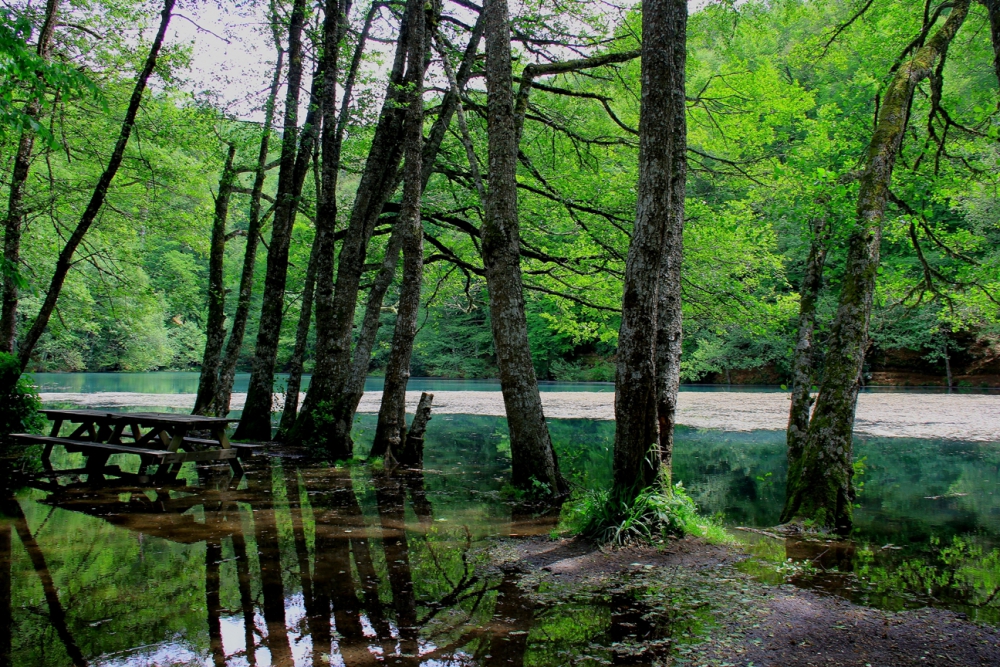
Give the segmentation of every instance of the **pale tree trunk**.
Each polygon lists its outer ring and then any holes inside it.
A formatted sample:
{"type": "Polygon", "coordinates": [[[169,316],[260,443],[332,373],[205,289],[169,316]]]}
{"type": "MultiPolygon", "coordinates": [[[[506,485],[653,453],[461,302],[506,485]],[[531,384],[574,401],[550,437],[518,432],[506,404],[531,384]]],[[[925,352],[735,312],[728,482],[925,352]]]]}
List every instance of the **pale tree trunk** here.
{"type": "Polygon", "coordinates": [[[236,310],[224,356],[220,366],[216,397],[211,411],[218,416],[227,416],[230,409],[231,394],[250,312],[257,252],[262,224],[261,208],[262,194],[266,176],[270,137],[273,125],[275,105],[283,67],[284,51],[281,46],[275,18],[272,11],[272,30],[277,56],[274,73],[264,110],[264,119],[254,180],[251,192],[248,228],[236,310]]]}
{"type": "Polygon", "coordinates": [[[957,0],[942,27],[907,61],[897,70],[885,92],[877,124],[867,151],[865,166],[860,182],[855,228],[850,236],[838,309],[833,323],[823,376],[802,454],[798,479],[789,480],[781,521],[785,523],[809,520],[817,527],[846,534],[853,526],[853,474],[852,431],[878,267],[882,225],[889,194],[893,169],[908,122],[909,110],[917,84],[931,75],[967,16],[971,0],[957,0]]]}
{"type": "Polygon", "coordinates": [[[208,312],[206,324],[206,341],[193,415],[205,415],[209,413],[218,388],[218,371],[225,338],[225,301],[224,262],[226,238],[226,228],[230,199],[235,179],[234,161],[236,150],[235,144],[230,144],[219,185],[219,190],[215,200],[209,259],[208,312]]]}
{"type": "Polygon", "coordinates": [[[485,203],[485,217],[482,227],[482,253],[488,288],[491,323],[511,443],[512,483],[516,488],[531,489],[536,481],[544,485],[554,495],[562,494],[567,488],[561,475],[544,417],[528,339],[519,250],[519,229],[516,172],[518,157],[518,134],[515,121],[510,31],[507,0],[486,0],[483,11],[485,23],[487,110],[489,157],[489,186],[485,203]]]}
{"type": "MultiPolygon", "coordinates": [[[[274,370],[282,321],[290,236],[297,210],[296,173],[299,169],[297,154],[302,152],[298,146],[298,108],[303,68],[302,34],[305,15],[305,0],[294,0],[289,25],[289,67],[275,213],[267,259],[263,300],[247,397],[241,419],[233,437],[245,440],[270,440],[273,397],[274,370]]],[[[308,120],[302,130],[303,143],[311,130],[308,120]]],[[[308,115],[313,116],[312,103],[308,115]]]]}
{"type": "Polygon", "coordinates": [[[680,0],[644,0],[642,7],[642,83],[639,132],[640,141],[637,213],[626,263],[616,374],[614,468],[613,497],[630,502],[641,489],[657,483],[660,467],[658,398],[663,397],[664,418],[671,419],[674,406],[670,401],[674,360],[671,344],[680,341],[679,267],[683,218],[677,221],[672,200],[684,167],[674,165],[676,152],[683,151],[684,136],[674,136],[685,127],[676,117],[685,107],[676,98],[683,90],[683,74],[675,71],[685,38],[687,4],[680,0]],[[667,280],[662,306],[667,322],[657,329],[658,286],[661,280],[667,280]],[[659,366],[661,383],[657,383],[657,337],[666,343],[659,366]]]}
{"type": "Polygon", "coordinates": [[[687,11],[675,3],[668,10],[666,33],[670,41],[664,46],[671,60],[667,74],[670,105],[671,125],[668,140],[670,147],[670,189],[669,210],[663,236],[658,276],[657,299],[657,322],[655,363],[656,369],[656,394],[661,476],[667,487],[671,481],[674,433],[679,385],[682,339],[682,306],[681,273],[683,254],[683,237],[686,191],[686,93],[685,88],[687,11]]]}
{"type": "Polygon", "coordinates": [[[799,464],[809,424],[811,407],[813,401],[810,390],[815,381],[815,367],[814,338],[817,302],[822,284],[830,228],[826,217],[821,216],[812,227],[810,246],[800,290],[800,305],[796,346],[793,357],[789,419],[786,436],[788,473],[786,478],[792,481],[799,473],[799,464]]]}
{"type": "Polygon", "coordinates": [[[417,326],[423,268],[423,241],[421,221],[422,179],[423,77],[425,52],[425,24],[422,0],[409,0],[407,10],[409,18],[408,70],[415,73],[407,90],[408,97],[404,141],[404,188],[400,215],[396,223],[403,236],[403,272],[395,327],[386,371],[384,388],[373,445],[373,455],[380,453],[395,457],[400,456],[405,440],[405,395],[410,372],[411,357],[417,326]]]}
{"type": "MultiPolygon", "coordinates": [[[[10,181],[7,216],[4,225],[4,250],[2,272],[3,283],[2,302],[0,309],[0,352],[15,353],[19,283],[20,245],[25,215],[24,202],[34,142],[34,134],[29,127],[21,132],[10,181]]],[[[39,31],[36,51],[39,57],[46,60],[50,57],[51,45],[61,0],[47,0],[44,21],[39,31]]],[[[37,120],[41,107],[41,100],[34,98],[29,101],[24,110],[25,115],[32,120],[37,120]]]]}
{"type": "Polygon", "coordinates": [[[175,4],[175,0],[164,0],[159,26],[142,69],[137,77],[116,144],[107,166],[98,181],[80,220],[57,258],[55,269],[39,313],[18,349],[18,358],[22,372],[27,367],[36,344],[43,333],[54,310],[67,275],[73,264],[73,256],[104,204],[108,190],[121,164],[132,131],[147,82],[155,66],[175,4]]]}

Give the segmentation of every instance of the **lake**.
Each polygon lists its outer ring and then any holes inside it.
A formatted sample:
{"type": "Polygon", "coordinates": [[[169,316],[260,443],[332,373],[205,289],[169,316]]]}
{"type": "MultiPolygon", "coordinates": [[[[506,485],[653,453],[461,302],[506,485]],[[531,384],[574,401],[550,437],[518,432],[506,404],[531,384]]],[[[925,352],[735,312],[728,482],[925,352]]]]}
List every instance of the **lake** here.
{"type": "MultiPolygon", "coordinates": [[[[15,665],[309,665],[313,664],[534,665],[603,664],[615,659],[615,647],[630,626],[613,610],[611,597],[600,595],[550,607],[527,604],[518,572],[496,567],[490,555],[500,537],[552,532],[557,518],[520,517],[502,492],[509,470],[509,445],[504,418],[439,415],[429,423],[423,475],[394,477],[362,465],[333,469],[286,457],[255,457],[245,478],[233,486],[228,471],[185,464],[182,487],[173,489],[93,488],[65,476],[59,489],[21,488],[0,510],[0,591],[12,618],[11,653],[15,665]]],[[[828,590],[861,603],[897,610],[930,604],[963,612],[975,619],[999,625],[1000,547],[1000,449],[994,443],[858,438],[857,455],[864,465],[855,542],[806,545],[735,530],[754,555],[738,566],[762,580],[828,590]],[[807,566],[788,571],[786,558],[807,566]]],[[[784,435],[775,431],[736,433],[679,428],[675,452],[675,474],[704,512],[733,527],[765,528],[776,523],[784,488],[784,435]]],[[[577,488],[599,488],[609,484],[613,422],[551,419],[550,427],[563,470],[577,488]]],[[[364,456],[374,431],[375,415],[359,415],[355,430],[358,454],[364,456]]],[[[79,455],[59,455],[57,468],[79,465],[79,455]]]]}

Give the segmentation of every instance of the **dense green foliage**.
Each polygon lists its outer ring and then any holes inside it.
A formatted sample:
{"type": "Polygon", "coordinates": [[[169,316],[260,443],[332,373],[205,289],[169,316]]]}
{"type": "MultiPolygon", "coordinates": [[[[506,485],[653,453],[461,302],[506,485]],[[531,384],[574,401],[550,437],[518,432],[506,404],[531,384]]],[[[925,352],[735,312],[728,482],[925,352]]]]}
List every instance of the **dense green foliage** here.
{"type": "MultiPolygon", "coordinates": [[[[744,3],[712,3],[691,15],[688,41],[689,171],[684,274],[685,331],[683,379],[780,382],[787,378],[803,264],[815,220],[825,217],[833,228],[826,284],[820,299],[820,348],[834,307],[858,187],[853,175],[870,137],[877,97],[897,59],[922,26],[924,3],[876,1],[860,19],[833,35],[861,6],[851,1],[761,0],[744,3]]],[[[174,44],[162,57],[122,168],[97,225],[88,237],[32,364],[39,370],[138,370],[197,368],[204,342],[208,248],[213,199],[228,141],[237,143],[237,167],[254,163],[259,126],[231,117],[212,93],[189,93],[190,49],[174,44]]],[[[895,366],[941,377],[947,354],[957,375],[994,372],[1000,287],[996,91],[985,10],[977,4],[945,64],[940,112],[930,119],[930,86],[918,93],[894,184],[873,321],[869,371],[895,366]]],[[[624,259],[635,206],[639,65],[637,58],[592,76],[572,74],[543,78],[532,93],[523,136],[519,186],[530,337],[539,377],[560,380],[612,380],[624,259]]],[[[143,46],[118,36],[120,26],[152,24],[153,5],[104,2],[98,12],[71,1],[67,10],[84,30],[58,30],[55,61],[71,63],[84,75],[46,73],[44,124],[53,140],[38,151],[29,180],[29,220],[23,245],[21,327],[27,327],[38,308],[62,236],[82,207],[108,153],[143,46]]],[[[447,137],[424,198],[427,260],[423,307],[413,360],[413,375],[488,377],[496,374],[477,239],[481,211],[458,135],[447,137]]],[[[0,100],[6,100],[0,154],[8,165],[20,125],[11,115],[35,83],[30,37],[36,10],[3,13],[0,100]]],[[[368,147],[381,86],[374,54],[348,123],[339,199],[345,217],[368,147]]],[[[315,188],[309,177],[293,236],[279,365],[290,357],[313,227],[315,188]]],[[[571,8],[597,52],[624,52],[637,46],[639,15],[629,11],[618,23],[580,3],[571,8]]],[[[236,293],[250,198],[239,190],[233,197],[226,254],[226,286],[236,293]]],[[[484,91],[474,86],[467,106],[473,141],[485,156],[484,91]]],[[[386,307],[371,369],[377,373],[386,360],[395,310],[386,307]]],[[[547,8],[529,4],[514,23],[540,32],[547,8]]],[[[259,306],[254,304],[243,359],[249,360],[259,306]]],[[[367,261],[378,261],[387,236],[376,235],[367,261]]],[[[238,186],[248,189],[253,174],[242,172],[238,186]]],[[[265,263],[258,259],[257,300],[265,263]]],[[[9,172],[0,175],[0,196],[4,195],[9,172]]],[[[437,102],[428,95],[428,125],[437,102]]],[[[230,318],[236,299],[226,300],[230,318]]],[[[264,191],[273,191],[274,171],[264,191]]]]}
{"type": "Polygon", "coordinates": [[[0,434],[7,434],[17,432],[39,432],[46,422],[44,418],[38,411],[41,406],[37,391],[30,376],[21,374],[17,359],[12,355],[0,352],[0,386],[14,386],[8,395],[0,395],[0,434]],[[18,378],[11,383],[10,378],[18,378]]]}

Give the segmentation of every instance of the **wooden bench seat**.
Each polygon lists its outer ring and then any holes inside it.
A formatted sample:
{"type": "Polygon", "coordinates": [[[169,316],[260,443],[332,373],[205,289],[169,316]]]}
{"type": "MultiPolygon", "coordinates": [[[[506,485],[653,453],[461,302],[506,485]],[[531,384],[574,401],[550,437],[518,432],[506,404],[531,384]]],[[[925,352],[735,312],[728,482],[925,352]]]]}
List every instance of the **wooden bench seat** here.
{"type": "Polygon", "coordinates": [[[177,457],[177,453],[164,450],[159,450],[123,445],[75,440],[66,438],[27,434],[11,434],[12,438],[28,443],[52,445],[61,445],[72,451],[77,450],[81,451],[86,450],[133,454],[155,458],[165,463],[174,461],[177,457]]]}

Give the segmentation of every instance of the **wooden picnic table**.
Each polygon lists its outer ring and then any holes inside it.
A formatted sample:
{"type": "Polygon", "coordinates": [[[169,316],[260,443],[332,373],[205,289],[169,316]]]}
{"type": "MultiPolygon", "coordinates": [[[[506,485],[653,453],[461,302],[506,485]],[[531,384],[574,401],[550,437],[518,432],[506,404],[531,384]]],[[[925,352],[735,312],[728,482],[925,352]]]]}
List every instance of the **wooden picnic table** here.
{"type": "Polygon", "coordinates": [[[124,475],[116,466],[106,466],[109,456],[118,453],[138,454],[141,460],[139,475],[145,475],[148,465],[157,464],[156,479],[173,479],[185,461],[227,460],[238,476],[243,472],[237,457],[255,446],[230,443],[226,430],[233,419],[166,413],[140,412],[120,413],[86,409],[54,409],[41,411],[53,424],[49,437],[18,433],[14,437],[23,442],[44,444],[42,462],[47,471],[52,472],[50,457],[54,445],[61,445],[71,452],[83,452],[87,457],[86,473],[124,475]],[[65,424],[76,425],[68,436],[60,436],[65,424]],[[191,432],[206,431],[210,437],[194,437],[191,432]]]}

